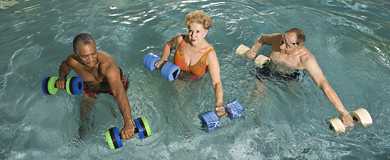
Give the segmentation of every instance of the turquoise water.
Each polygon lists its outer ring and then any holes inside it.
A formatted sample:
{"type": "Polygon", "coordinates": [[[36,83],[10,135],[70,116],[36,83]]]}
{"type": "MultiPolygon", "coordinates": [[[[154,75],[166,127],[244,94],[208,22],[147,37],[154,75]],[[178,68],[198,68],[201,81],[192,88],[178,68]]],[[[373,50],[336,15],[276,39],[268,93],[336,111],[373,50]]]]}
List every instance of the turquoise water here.
{"type": "MultiPolygon", "coordinates": [[[[108,1],[90,0],[81,2],[74,0],[63,1],[57,0],[46,1],[28,0],[0,0],[0,126],[0,159],[197,159],[390,159],[390,115],[390,53],[390,2],[382,0],[371,1],[357,0],[279,0],[213,1],[203,0],[173,1],[167,0],[151,1],[135,0],[131,1],[117,0],[108,1]],[[92,128],[84,140],[78,139],[80,97],[71,97],[62,92],[55,96],[43,96],[40,90],[40,82],[44,76],[56,74],[60,63],[72,51],[71,41],[78,32],[89,32],[95,37],[99,48],[110,53],[130,78],[128,97],[133,107],[133,116],[147,116],[154,131],[153,136],[142,141],[135,138],[126,142],[122,149],[115,151],[108,150],[103,138],[104,131],[109,127],[121,125],[121,116],[114,100],[108,95],[100,95],[91,115],[92,128]],[[362,104],[369,110],[375,122],[370,128],[355,127],[352,131],[340,136],[334,135],[328,128],[325,120],[338,114],[321,92],[308,77],[299,82],[265,82],[265,92],[257,92],[253,63],[236,56],[233,51],[241,42],[250,46],[260,33],[282,32],[292,27],[301,27],[307,35],[306,47],[314,54],[328,79],[350,111],[362,104]],[[210,134],[201,130],[198,114],[213,109],[214,99],[209,76],[195,82],[166,82],[157,73],[150,73],[143,66],[143,56],[150,52],[160,52],[165,41],[176,34],[185,32],[184,19],[185,14],[196,9],[202,9],[213,18],[215,25],[209,32],[208,41],[214,45],[220,62],[225,102],[238,99],[246,109],[244,118],[233,121],[224,118],[222,127],[210,134]]],[[[262,52],[266,53],[271,50],[267,46],[262,52]]]]}

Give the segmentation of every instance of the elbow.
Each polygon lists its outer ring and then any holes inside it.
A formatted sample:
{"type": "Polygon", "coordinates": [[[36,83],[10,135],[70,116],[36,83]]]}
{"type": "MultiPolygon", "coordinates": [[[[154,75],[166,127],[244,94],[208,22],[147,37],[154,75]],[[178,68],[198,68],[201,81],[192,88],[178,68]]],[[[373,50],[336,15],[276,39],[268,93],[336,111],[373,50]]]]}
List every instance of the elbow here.
{"type": "Polygon", "coordinates": [[[216,89],[220,87],[222,87],[222,85],[220,81],[216,81],[218,82],[213,82],[213,88],[216,89]]]}
{"type": "Polygon", "coordinates": [[[121,94],[119,90],[115,89],[112,89],[111,92],[112,96],[116,98],[119,98],[121,94]]]}
{"type": "Polygon", "coordinates": [[[324,80],[320,82],[319,81],[318,86],[323,92],[328,93],[329,89],[331,89],[329,83],[325,80],[324,80]]]}

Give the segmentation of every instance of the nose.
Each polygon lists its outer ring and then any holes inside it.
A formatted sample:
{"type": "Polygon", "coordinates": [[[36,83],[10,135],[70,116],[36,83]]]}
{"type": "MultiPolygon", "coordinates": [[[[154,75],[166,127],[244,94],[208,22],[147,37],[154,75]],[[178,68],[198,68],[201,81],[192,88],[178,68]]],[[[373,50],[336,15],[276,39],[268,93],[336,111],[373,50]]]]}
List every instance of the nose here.
{"type": "Polygon", "coordinates": [[[192,38],[196,37],[195,36],[194,32],[190,32],[191,39],[192,38]]]}
{"type": "Polygon", "coordinates": [[[93,57],[91,56],[88,56],[88,58],[87,56],[85,60],[87,63],[91,63],[93,61],[93,57]]]}

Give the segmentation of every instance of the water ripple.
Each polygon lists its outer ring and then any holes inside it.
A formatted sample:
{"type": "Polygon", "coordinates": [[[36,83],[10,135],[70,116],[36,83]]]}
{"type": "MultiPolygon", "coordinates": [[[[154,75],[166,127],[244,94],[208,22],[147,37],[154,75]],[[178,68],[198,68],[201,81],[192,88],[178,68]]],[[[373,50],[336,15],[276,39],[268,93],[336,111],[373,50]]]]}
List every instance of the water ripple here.
{"type": "MultiPolygon", "coordinates": [[[[388,18],[387,1],[318,0],[312,1],[271,1],[267,0],[245,1],[211,1],[205,0],[163,1],[86,1],[80,2],[55,0],[42,2],[23,1],[8,9],[12,13],[3,16],[8,23],[1,24],[1,47],[9,54],[3,57],[4,66],[0,76],[1,121],[0,130],[2,143],[0,147],[0,159],[122,159],[127,156],[136,159],[336,159],[361,157],[367,159],[386,156],[390,139],[387,124],[389,110],[387,106],[390,90],[388,86],[390,65],[389,34],[385,31],[389,27],[388,18]],[[150,122],[154,134],[144,140],[132,139],[125,142],[125,147],[117,151],[112,151],[107,148],[102,135],[108,126],[122,124],[117,105],[110,95],[101,96],[93,112],[95,128],[86,140],[77,140],[79,97],[71,97],[62,92],[57,96],[43,97],[39,91],[40,83],[39,75],[57,71],[59,62],[67,55],[62,53],[70,51],[74,34],[81,32],[88,32],[93,34],[97,41],[99,48],[112,52],[118,63],[130,78],[128,94],[134,117],[145,116],[150,122]],[[326,119],[337,114],[322,93],[308,77],[301,82],[291,83],[266,81],[260,84],[254,75],[254,63],[234,55],[235,48],[241,43],[249,45],[262,33],[282,32],[293,26],[303,28],[308,37],[307,46],[312,50],[332,85],[346,104],[367,104],[375,120],[372,127],[365,129],[358,127],[344,135],[336,136],[327,128],[326,119]],[[163,80],[158,71],[150,72],[143,67],[142,58],[148,52],[160,53],[164,42],[179,33],[186,32],[184,21],[185,14],[196,9],[202,9],[213,18],[214,25],[209,34],[208,39],[214,46],[220,61],[225,100],[238,99],[245,107],[245,117],[232,121],[226,118],[221,119],[223,126],[214,132],[207,133],[202,130],[197,116],[201,113],[213,109],[214,97],[209,75],[197,82],[183,83],[179,81],[171,83],[163,80]],[[111,116],[113,109],[117,117],[111,116]]],[[[261,52],[265,54],[271,50],[266,47],[261,52]]]]}
{"type": "Polygon", "coordinates": [[[9,8],[19,3],[18,1],[14,0],[1,0],[0,3],[0,9],[3,9],[4,10],[9,8]]]}

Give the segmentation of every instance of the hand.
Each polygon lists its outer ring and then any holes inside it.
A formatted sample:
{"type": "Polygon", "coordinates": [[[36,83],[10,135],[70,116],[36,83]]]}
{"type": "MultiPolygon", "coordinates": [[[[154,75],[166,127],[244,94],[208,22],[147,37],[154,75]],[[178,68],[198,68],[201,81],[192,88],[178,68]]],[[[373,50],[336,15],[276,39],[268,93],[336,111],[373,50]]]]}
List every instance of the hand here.
{"type": "Polygon", "coordinates": [[[56,88],[63,89],[65,89],[65,79],[57,79],[56,84],[56,88]]]}
{"type": "Polygon", "coordinates": [[[124,138],[124,140],[132,138],[134,135],[134,129],[135,131],[134,123],[133,122],[125,124],[121,131],[121,136],[123,140],[124,138]]]}
{"type": "Polygon", "coordinates": [[[216,105],[215,112],[216,112],[218,117],[221,117],[226,115],[227,114],[223,105],[218,105],[217,107],[216,105]]]}
{"type": "Polygon", "coordinates": [[[256,52],[252,47],[247,53],[246,51],[246,56],[250,59],[254,59],[256,56],[256,52]]]}
{"type": "Polygon", "coordinates": [[[155,67],[158,69],[166,62],[168,61],[160,59],[159,61],[155,63],[155,67]]]}
{"type": "Polygon", "coordinates": [[[345,113],[340,115],[341,120],[346,127],[353,127],[354,123],[353,125],[353,120],[352,116],[348,113],[345,113]]]}

